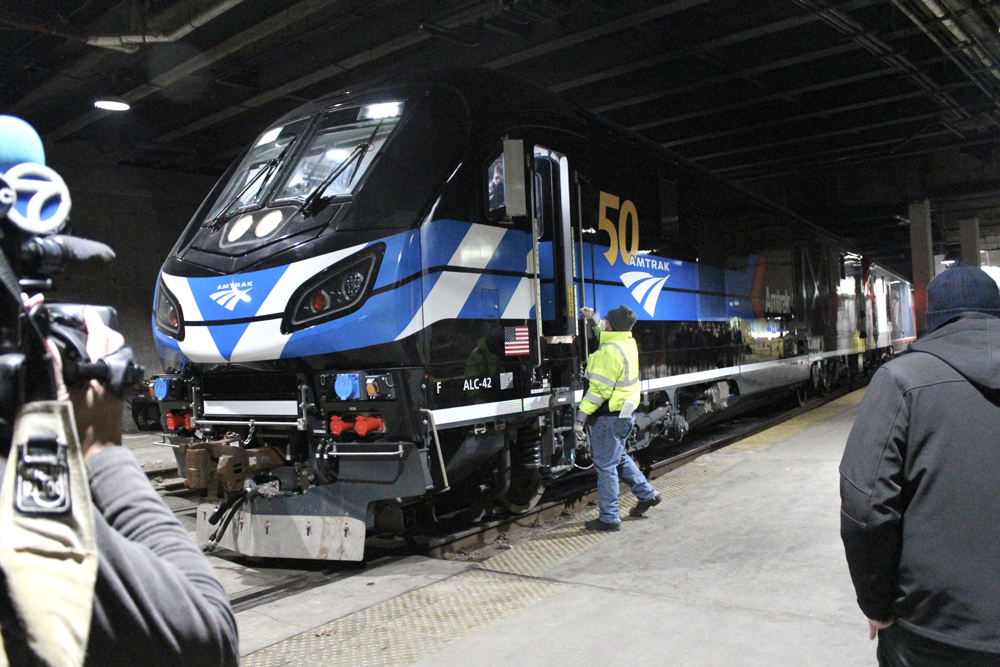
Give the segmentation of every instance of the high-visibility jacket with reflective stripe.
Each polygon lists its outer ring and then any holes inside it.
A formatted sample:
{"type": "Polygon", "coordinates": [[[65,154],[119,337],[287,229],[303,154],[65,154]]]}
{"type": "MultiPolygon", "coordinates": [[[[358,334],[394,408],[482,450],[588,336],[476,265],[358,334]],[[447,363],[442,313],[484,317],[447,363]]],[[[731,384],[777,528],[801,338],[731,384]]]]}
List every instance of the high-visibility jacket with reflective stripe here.
{"type": "Polygon", "coordinates": [[[640,401],[639,360],[636,342],[630,332],[599,331],[599,349],[589,356],[586,372],[589,383],[587,391],[580,405],[580,410],[588,414],[593,414],[605,404],[608,411],[618,414],[626,400],[630,400],[637,406],[640,401]]]}

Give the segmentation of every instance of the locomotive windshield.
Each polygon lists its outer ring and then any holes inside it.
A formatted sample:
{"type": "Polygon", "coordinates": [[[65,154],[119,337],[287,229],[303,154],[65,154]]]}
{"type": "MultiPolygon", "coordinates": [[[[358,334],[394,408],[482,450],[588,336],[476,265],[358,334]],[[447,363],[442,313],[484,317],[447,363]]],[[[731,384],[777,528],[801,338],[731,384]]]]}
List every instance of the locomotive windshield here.
{"type": "Polygon", "coordinates": [[[261,135],[238,168],[206,218],[207,221],[213,221],[224,212],[233,212],[259,203],[266,192],[265,187],[279,166],[293,141],[307,127],[308,119],[302,119],[278,128],[271,129],[261,135]]]}
{"type": "Polygon", "coordinates": [[[336,109],[325,114],[318,128],[301,154],[289,175],[276,194],[275,201],[324,197],[334,197],[351,193],[379,153],[399,120],[403,106],[401,102],[388,102],[346,109],[336,109]]]}
{"type": "MultiPolygon", "coordinates": [[[[321,197],[328,198],[351,194],[381,150],[386,140],[399,121],[403,106],[403,102],[388,102],[335,110],[324,113],[316,130],[290,169],[286,170],[288,174],[272,198],[272,202],[304,201],[321,197]]],[[[303,119],[267,131],[260,136],[237,170],[205,219],[207,223],[220,223],[236,212],[264,204],[273,178],[283,167],[294,141],[307,127],[309,119],[303,119]]]]}

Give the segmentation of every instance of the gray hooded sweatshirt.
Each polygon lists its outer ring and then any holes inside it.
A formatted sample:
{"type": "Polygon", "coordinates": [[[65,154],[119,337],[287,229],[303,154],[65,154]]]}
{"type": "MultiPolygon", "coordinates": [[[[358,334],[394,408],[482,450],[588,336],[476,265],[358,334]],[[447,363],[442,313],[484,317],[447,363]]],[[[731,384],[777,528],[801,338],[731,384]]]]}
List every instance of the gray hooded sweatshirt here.
{"type": "Polygon", "coordinates": [[[921,338],[904,354],[879,369],[867,390],[841,462],[841,534],[861,610],[872,620],[891,619],[914,633],[958,647],[1000,654],[1000,319],[971,311],[921,338]]]}

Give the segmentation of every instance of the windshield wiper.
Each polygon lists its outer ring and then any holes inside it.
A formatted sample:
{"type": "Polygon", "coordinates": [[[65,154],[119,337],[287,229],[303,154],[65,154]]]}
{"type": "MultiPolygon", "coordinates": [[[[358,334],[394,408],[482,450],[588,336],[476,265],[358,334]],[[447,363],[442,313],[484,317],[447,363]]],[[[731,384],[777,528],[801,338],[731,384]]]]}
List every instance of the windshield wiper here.
{"type": "Polygon", "coordinates": [[[271,177],[277,170],[278,166],[294,142],[290,142],[277,157],[271,159],[265,165],[226,205],[212,220],[210,224],[212,231],[216,231],[223,225],[226,220],[226,216],[235,203],[241,200],[243,196],[259,179],[263,178],[258,189],[258,193],[263,191],[271,177]]]}
{"type": "Polygon", "coordinates": [[[357,174],[365,154],[372,148],[374,139],[384,120],[383,118],[377,124],[368,140],[357,145],[343,162],[321,182],[319,186],[306,198],[299,210],[308,217],[317,213],[323,208],[322,194],[346,169],[354,161],[355,167],[347,184],[349,186],[357,174]]]}

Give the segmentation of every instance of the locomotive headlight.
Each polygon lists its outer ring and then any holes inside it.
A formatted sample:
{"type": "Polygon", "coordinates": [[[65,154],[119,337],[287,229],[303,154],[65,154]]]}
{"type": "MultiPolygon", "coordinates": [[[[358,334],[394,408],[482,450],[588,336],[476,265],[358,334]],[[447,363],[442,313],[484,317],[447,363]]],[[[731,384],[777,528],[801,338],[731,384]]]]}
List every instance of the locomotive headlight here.
{"type": "Polygon", "coordinates": [[[155,321],[157,329],[168,336],[183,341],[183,325],[180,308],[174,296],[170,292],[161,278],[158,286],[155,307],[155,321]]]}
{"type": "Polygon", "coordinates": [[[350,271],[345,276],[342,281],[341,291],[344,297],[349,300],[356,299],[363,289],[365,282],[365,277],[360,271],[350,271]]]}
{"type": "Polygon", "coordinates": [[[282,332],[287,333],[350,314],[362,306],[379,265],[384,251],[384,244],[376,244],[330,267],[299,288],[292,296],[282,322],[282,332]]]}

